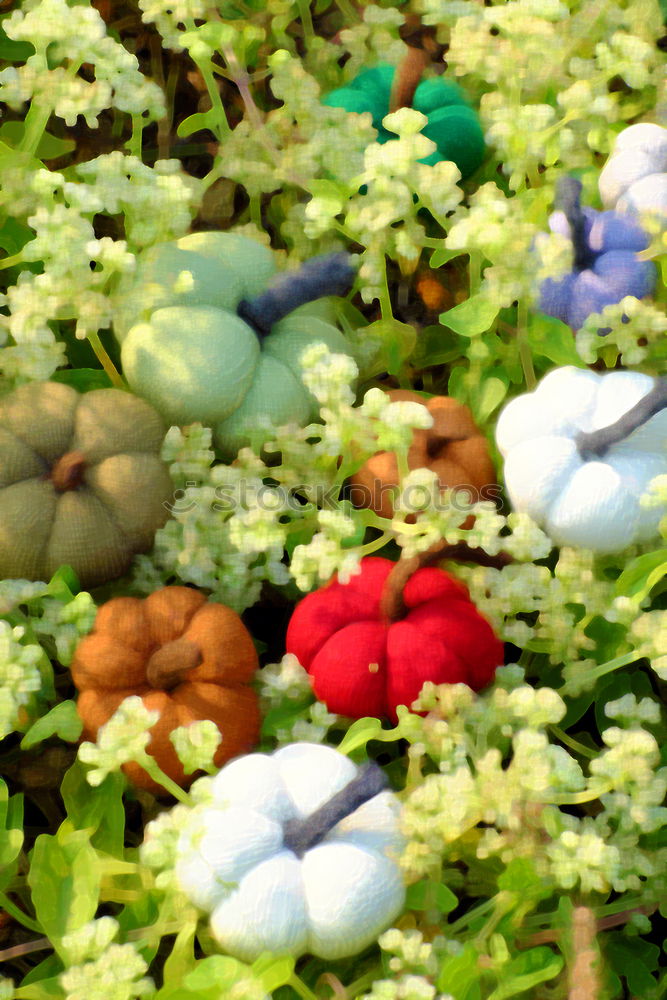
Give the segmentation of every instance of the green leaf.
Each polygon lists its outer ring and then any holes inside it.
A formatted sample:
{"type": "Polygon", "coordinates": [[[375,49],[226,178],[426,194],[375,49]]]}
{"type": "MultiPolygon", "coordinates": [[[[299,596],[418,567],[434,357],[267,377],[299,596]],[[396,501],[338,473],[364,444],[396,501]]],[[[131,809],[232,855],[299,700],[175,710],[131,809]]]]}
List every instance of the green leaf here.
{"type": "Polygon", "coordinates": [[[38,920],[57,951],[66,959],[61,942],[63,936],[79,928],[94,917],[98,904],[101,879],[100,866],[96,853],[89,840],[89,832],[85,830],[72,830],[71,825],[65,821],[55,836],[40,834],[37,838],[32,852],[28,880],[32,894],[32,900],[38,920]]]}
{"type": "Polygon", "coordinates": [[[0,890],[9,883],[16,873],[17,860],[24,842],[23,825],[23,796],[19,794],[10,797],[7,786],[0,777],[0,890]]]}
{"type": "Polygon", "coordinates": [[[502,372],[500,375],[491,375],[484,380],[481,385],[479,395],[476,396],[474,410],[476,419],[481,423],[485,422],[504,399],[509,387],[509,378],[502,372]]]}
{"type": "Polygon", "coordinates": [[[376,371],[386,369],[389,373],[394,375],[398,374],[405,360],[410,357],[416,345],[417,334],[413,326],[401,322],[393,318],[377,320],[363,329],[364,338],[372,338],[379,342],[379,356],[375,361],[376,371]]]}
{"type": "Polygon", "coordinates": [[[416,910],[428,910],[437,909],[441,914],[445,915],[453,911],[458,905],[458,900],[456,896],[448,887],[441,883],[424,879],[408,887],[406,895],[406,908],[416,910]]]}
{"type": "Polygon", "coordinates": [[[31,43],[23,41],[14,41],[7,36],[1,21],[0,24],[0,60],[10,62],[24,63],[35,52],[35,48],[31,43]]]}
{"type": "Polygon", "coordinates": [[[53,735],[57,735],[66,742],[76,742],[80,737],[83,727],[83,723],[78,715],[75,702],[68,700],[58,704],[31,726],[21,741],[21,748],[27,750],[53,735]]]}
{"type": "Polygon", "coordinates": [[[651,973],[658,970],[660,951],[659,947],[639,937],[629,938],[620,932],[609,934],[604,940],[604,949],[606,957],[613,971],[625,978],[630,995],[637,997],[651,996],[656,984],[655,978],[651,973]]]}
{"type": "Polygon", "coordinates": [[[210,990],[213,985],[219,988],[233,985],[240,976],[248,971],[247,967],[234,958],[220,955],[213,955],[198,962],[196,967],[184,977],[184,984],[188,989],[196,992],[210,990]]]}
{"type": "Polygon", "coordinates": [[[271,954],[267,953],[259,956],[252,966],[253,975],[261,982],[261,987],[270,993],[289,982],[293,975],[296,961],[290,956],[284,956],[277,958],[271,954]]]}
{"type": "Polygon", "coordinates": [[[431,269],[435,269],[443,265],[452,259],[462,255],[464,251],[458,250],[452,250],[448,249],[443,246],[443,247],[435,249],[429,260],[429,266],[431,269]]]}
{"type": "MultiPolygon", "coordinates": [[[[61,139],[44,131],[35,154],[40,160],[46,161],[64,156],[75,149],[76,143],[70,139],[61,139]]],[[[19,146],[25,131],[25,123],[20,121],[9,121],[0,126],[0,139],[13,148],[19,146]]]]}
{"type": "Polygon", "coordinates": [[[615,590],[617,595],[631,597],[637,600],[643,600],[657,583],[667,574],[667,555],[664,549],[658,551],[644,554],[630,561],[616,581],[615,590]]]}
{"type": "Polygon", "coordinates": [[[194,954],[194,941],[197,925],[197,920],[190,920],[182,926],[177,935],[171,952],[164,965],[163,978],[164,982],[171,985],[181,982],[185,976],[196,966],[196,960],[194,954]]]}
{"type": "Polygon", "coordinates": [[[487,1000],[506,1000],[533,988],[534,986],[551,979],[558,975],[564,965],[562,957],[555,954],[550,948],[544,946],[531,949],[513,959],[502,970],[503,980],[489,996],[487,1000]]]}
{"type": "Polygon", "coordinates": [[[518,857],[511,860],[502,874],[498,877],[498,886],[500,890],[507,890],[520,896],[522,900],[532,899],[536,900],[550,896],[552,891],[538,874],[532,861],[527,858],[518,857]]]}
{"type": "Polygon", "coordinates": [[[207,130],[211,132],[215,135],[218,123],[218,113],[213,107],[205,112],[198,112],[187,117],[177,126],[177,134],[179,138],[187,138],[198,131],[207,130]]]}
{"type": "Polygon", "coordinates": [[[50,380],[71,386],[79,392],[84,393],[95,389],[112,388],[113,384],[105,371],[101,369],[81,368],[77,369],[62,369],[52,374],[50,380]]]}
{"type": "Polygon", "coordinates": [[[460,954],[445,959],[441,966],[437,982],[438,989],[451,994],[459,1000],[459,998],[467,998],[471,987],[477,983],[482,973],[478,963],[478,953],[473,944],[467,944],[460,954]]]}
{"type": "Polygon", "coordinates": [[[60,975],[48,978],[36,982],[32,981],[29,986],[25,986],[25,993],[22,992],[23,987],[19,987],[14,994],[17,1000],[21,1000],[24,996],[30,1000],[60,1000],[66,996],[65,992],[60,982],[60,975]]]}
{"type": "Polygon", "coordinates": [[[12,218],[7,218],[0,228],[0,247],[5,251],[8,256],[12,256],[18,253],[27,243],[33,239],[35,234],[32,229],[12,218]]]}
{"type": "Polygon", "coordinates": [[[85,778],[87,768],[77,759],[66,773],[61,784],[61,793],[69,821],[78,830],[86,830],[90,836],[91,844],[99,850],[117,857],[122,857],[123,852],[125,821],[125,813],[122,800],[122,794],[125,787],[125,780],[121,773],[110,774],[97,788],[92,788],[85,778]]]}
{"type": "Polygon", "coordinates": [[[571,328],[559,319],[538,312],[531,313],[528,326],[528,340],[533,353],[542,356],[559,365],[573,365],[577,367],[585,367],[584,363],[576,350],[574,337],[571,328]]]}
{"type": "Polygon", "coordinates": [[[337,749],[340,753],[348,754],[360,747],[365,746],[370,740],[393,741],[399,738],[396,731],[400,729],[400,725],[392,730],[384,730],[378,718],[365,717],[355,721],[348,729],[345,736],[337,749]]]}
{"type": "Polygon", "coordinates": [[[69,603],[81,590],[79,579],[71,566],[63,564],[56,571],[51,578],[48,584],[47,593],[52,596],[69,603]]]}
{"type": "Polygon", "coordinates": [[[465,340],[451,330],[446,329],[439,325],[431,325],[423,328],[419,333],[416,346],[410,360],[412,365],[419,369],[448,363],[465,355],[465,340]]]}
{"type": "Polygon", "coordinates": [[[465,337],[474,337],[489,330],[498,315],[500,307],[491,302],[483,295],[477,294],[440,315],[439,319],[442,324],[457,333],[465,337]]]}

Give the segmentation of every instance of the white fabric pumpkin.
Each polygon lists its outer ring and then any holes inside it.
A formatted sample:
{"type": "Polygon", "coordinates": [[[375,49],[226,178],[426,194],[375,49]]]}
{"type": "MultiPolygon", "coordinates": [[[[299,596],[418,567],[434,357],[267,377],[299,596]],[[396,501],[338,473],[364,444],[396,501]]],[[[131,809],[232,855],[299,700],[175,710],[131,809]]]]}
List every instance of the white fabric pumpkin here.
{"type": "Polygon", "coordinates": [[[644,213],[654,213],[667,218],[667,128],[651,123],[638,123],[623,130],[617,137],[612,152],[599,176],[599,189],[601,198],[605,207],[638,215],[644,213]]]}
{"type": "Polygon", "coordinates": [[[282,748],[271,755],[253,754],[238,758],[224,767],[212,782],[213,803],[195,809],[181,834],[177,848],[176,877],[182,889],[197,906],[211,913],[209,929],[226,952],[248,962],[264,951],[297,955],[307,952],[329,960],[355,954],[374,941],[401,911],[405,897],[404,883],[397,861],[404,842],[398,828],[399,802],[388,790],[375,795],[335,825],[318,844],[300,856],[284,846],[284,827],[288,820],[308,818],[358,775],[359,769],[344,755],[329,747],[299,742],[282,748]]]}
{"type": "Polygon", "coordinates": [[[496,431],[497,444],[505,459],[504,473],[507,490],[514,508],[529,515],[544,528],[556,544],[581,546],[601,553],[618,551],[631,544],[646,541],[658,534],[658,523],[666,511],[641,507],[639,500],[653,478],[667,473],[667,409],[657,413],[623,440],[611,445],[603,458],[582,458],[574,438],[581,432],[593,432],[614,423],[652,390],[655,381],[647,375],[626,371],[601,374],[570,366],[553,370],[539,384],[534,392],[514,398],[501,412],[496,431]]]}

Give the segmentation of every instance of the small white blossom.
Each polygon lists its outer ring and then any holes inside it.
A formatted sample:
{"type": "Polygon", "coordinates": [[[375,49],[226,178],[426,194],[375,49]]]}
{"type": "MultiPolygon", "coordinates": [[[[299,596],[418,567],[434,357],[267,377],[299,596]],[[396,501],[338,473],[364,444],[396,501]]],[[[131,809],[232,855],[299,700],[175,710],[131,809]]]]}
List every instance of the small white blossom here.
{"type": "Polygon", "coordinates": [[[212,720],[204,719],[173,729],[169,736],[186,774],[199,770],[203,770],[211,772],[216,769],[213,758],[222,740],[222,735],[216,724],[212,720]]]}
{"type": "Polygon", "coordinates": [[[125,762],[136,761],[142,763],[148,759],[145,749],[150,739],[149,729],[158,721],[160,713],[154,710],[147,710],[140,696],[129,696],[122,702],[108,721],[99,728],[96,743],[84,742],[80,745],[78,755],[83,762],[94,766],[86,775],[89,784],[96,786],[100,785],[110,773],[119,769],[125,762]]]}

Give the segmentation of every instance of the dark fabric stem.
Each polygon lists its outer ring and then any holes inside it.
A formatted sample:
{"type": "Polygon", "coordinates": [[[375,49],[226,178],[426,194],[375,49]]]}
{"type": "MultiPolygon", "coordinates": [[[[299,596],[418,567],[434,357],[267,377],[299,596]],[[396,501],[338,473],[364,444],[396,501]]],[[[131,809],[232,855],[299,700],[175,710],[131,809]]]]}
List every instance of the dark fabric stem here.
{"type": "Polygon", "coordinates": [[[252,326],[259,337],[269,334],[274,324],[302,305],[326,296],[347,294],[354,281],[356,271],[351,262],[351,255],[341,252],[316,256],[305,262],[296,272],[283,276],[275,285],[253,299],[240,301],[237,311],[239,317],[252,326]]]}
{"type": "Polygon", "coordinates": [[[584,460],[603,456],[611,446],[626,439],[632,432],[652,418],[658,412],[667,407],[667,378],[663,377],[656,380],[652,389],[617,421],[596,431],[579,433],[575,439],[580,455],[584,460]]]}
{"type": "Polygon", "coordinates": [[[300,857],[308,850],[321,841],[339,822],[352,813],[367,801],[386,789],[388,783],[384,773],[375,763],[367,763],[360,771],[345,787],[325,803],[310,816],[303,819],[294,819],[287,822],[284,828],[284,846],[300,857]]]}
{"type": "Polygon", "coordinates": [[[585,230],[585,219],[580,202],[582,186],[581,182],[571,177],[563,177],[558,184],[556,202],[567,218],[572,234],[571,238],[574,250],[574,269],[580,271],[589,268],[595,260],[595,255],[589,247],[585,230]]]}

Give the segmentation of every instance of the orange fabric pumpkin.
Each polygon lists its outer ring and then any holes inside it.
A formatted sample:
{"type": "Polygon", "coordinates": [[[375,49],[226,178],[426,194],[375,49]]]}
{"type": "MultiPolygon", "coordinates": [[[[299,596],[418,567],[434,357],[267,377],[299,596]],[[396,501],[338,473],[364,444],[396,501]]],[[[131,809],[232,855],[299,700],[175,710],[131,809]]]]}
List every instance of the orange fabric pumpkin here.
{"type": "MultiPolygon", "coordinates": [[[[148,709],[161,711],[159,720],[152,728],[148,750],[164,772],[183,787],[193,779],[185,774],[169,737],[173,729],[205,718],[214,721],[223,736],[214,759],[217,766],[238,755],[248,752],[259,739],[260,718],[257,695],[248,684],[259,664],[254,644],[239,615],[223,604],[208,602],[203,594],[187,587],[171,586],[157,591],[145,599],[118,596],[100,607],[91,633],[79,642],[71,667],[73,680],[80,693],[77,708],[84,725],[83,739],[96,740],[97,733],[127,696],[139,695],[148,709]]],[[[140,766],[132,762],[123,767],[127,777],[138,786],[163,795],[165,790],[154,782],[140,766]]]]}
{"type": "MultiPolygon", "coordinates": [[[[429,468],[437,474],[441,489],[461,487],[472,493],[471,502],[492,498],[494,494],[490,489],[496,482],[496,474],[490,456],[487,441],[474,422],[469,408],[451,397],[435,396],[428,399],[412,391],[397,389],[386,392],[392,402],[405,401],[422,403],[433,417],[433,426],[428,429],[415,429],[412,444],[408,453],[408,469],[429,468]]],[[[378,515],[387,518],[393,517],[392,487],[398,486],[399,476],[395,452],[382,451],[371,457],[351,479],[350,499],[355,506],[372,508],[378,515]]]]}

